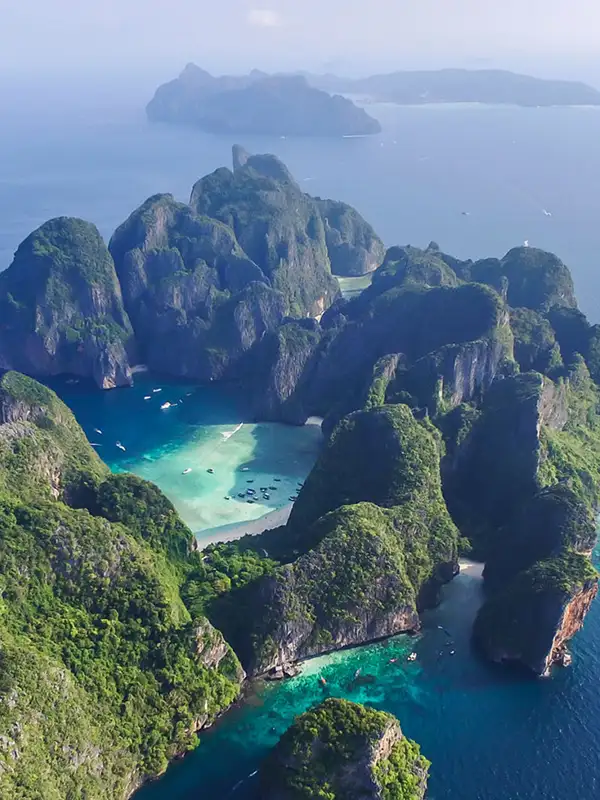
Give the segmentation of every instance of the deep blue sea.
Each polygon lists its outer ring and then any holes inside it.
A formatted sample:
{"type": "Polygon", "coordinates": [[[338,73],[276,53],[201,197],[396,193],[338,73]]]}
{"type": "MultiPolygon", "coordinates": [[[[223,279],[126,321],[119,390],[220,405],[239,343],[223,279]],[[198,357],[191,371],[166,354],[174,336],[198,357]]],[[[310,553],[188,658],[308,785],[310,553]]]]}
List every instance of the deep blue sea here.
{"type": "MultiPolygon", "coordinates": [[[[295,715],[323,697],[319,675],[326,676],[328,693],[357,699],[398,714],[406,734],[418,740],[432,763],[429,797],[435,800],[596,800],[600,793],[600,605],[597,601],[573,647],[574,665],[538,682],[481,664],[471,653],[468,631],[479,602],[480,583],[474,576],[462,575],[447,587],[442,607],[426,615],[423,634],[416,640],[405,637],[312,662],[298,678],[284,684],[261,687],[204,735],[199,750],[171,768],[162,780],[140,791],[139,800],[217,800],[253,797],[254,782],[249,776],[295,715]],[[419,655],[414,665],[405,661],[413,648],[419,655]],[[360,664],[360,682],[353,680],[360,664]]],[[[593,321],[600,321],[600,147],[600,110],[483,108],[482,107],[376,108],[385,128],[380,137],[342,140],[241,139],[247,149],[280,155],[309,193],[350,201],[372,222],[387,244],[408,243],[424,246],[433,238],[447,251],[463,258],[499,255],[524,241],[555,251],[572,269],[581,306],[593,321]]],[[[105,98],[101,110],[90,103],[31,112],[25,103],[14,113],[4,113],[0,132],[0,267],[7,266],[18,243],[46,218],[67,213],[94,221],[106,238],[145,197],[164,190],[185,201],[196,178],[230,161],[231,139],[146,124],[141,110],[105,98]]],[[[206,466],[222,455],[223,442],[238,448],[236,456],[222,456],[223,482],[207,520],[202,502],[189,509],[205,525],[219,524],[221,495],[237,488],[236,464],[246,463],[265,472],[285,471],[285,454],[293,447],[298,459],[289,480],[308,468],[316,451],[303,431],[293,443],[285,431],[243,429],[229,440],[223,435],[247,420],[233,397],[146,378],[132,392],[86,395],[83,389],[61,387],[91,439],[97,426],[103,430],[99,451],[112,466],[159,476],[166,491],[180,500],[207,492],[206,466]],[[156,402],[142,399],[152,386],[182,404],[163,417],[156,402]],[[198,491],[180,490],[183,466],[193,459],[198,491]],[[128,446],[125,454],[115,452],[117,439],[128,446]]]]}

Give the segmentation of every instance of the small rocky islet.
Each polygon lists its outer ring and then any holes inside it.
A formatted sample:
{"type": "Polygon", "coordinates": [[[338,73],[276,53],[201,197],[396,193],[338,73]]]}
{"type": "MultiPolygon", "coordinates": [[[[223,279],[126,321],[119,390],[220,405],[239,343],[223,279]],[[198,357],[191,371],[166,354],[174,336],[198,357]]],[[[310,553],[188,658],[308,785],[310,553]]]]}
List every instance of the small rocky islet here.
{"type": "MultiPolygon", "coordinates": [[[[485,561],[486,598],[472,630],[479,652],[492,661],[518,663],[539,676],[568,661],[567,643],[580,627],[598,589],[591,560],[600,482],[599,427],[600,331],[578,311],[570,271],[554,254],[518,246],[501,259],[461,262],[432,243],[425,249],[384,246],[368,223],[345,204],[308,196],[275,156],[252,156],[236,146],[233,171],[223,168],[197,182],[187,206],[164,194],[149,198],[114,234],[107,248],[92,224],[65,217],[46,222],[20,245],[10,268],[0,276],[0,514],[1,610],[0,789],[3,797],[44,785],[44,796],[126,797],[197,743],[197,733],[236,700],[245,677],[285,673],[302,659],[419,628],[421,611],[436,604],[440,588],[456,574],[461,553],[485,561]],[[284,527],[198,551],[195,539],[158,488],[132,475],[110,475],[63,402],[32,378],[68,374],[91,379],[102,389],[131,384],[132,366],[140,362],[166,375],[200,381],[233,380],[251,400],[257,418],[302,424],[311,416],[323,416],[324,447],[284,527]],[[351,300],[342,300],[335,276],[373,273],[372,285],[351,300]]],[[[265,797],[310,797],[315,779],[335,797],[344,796],[346,748],[326,739],[331,725],[369,757],[359,781],[371,781],[372,797],[394,797],[396,780],[410,799],[423,797],[427,764],[387,716],[330,701],[294,726],[267,762],[265,797]],[[309,748],[308,730],[324,747],[309,748]]]]}

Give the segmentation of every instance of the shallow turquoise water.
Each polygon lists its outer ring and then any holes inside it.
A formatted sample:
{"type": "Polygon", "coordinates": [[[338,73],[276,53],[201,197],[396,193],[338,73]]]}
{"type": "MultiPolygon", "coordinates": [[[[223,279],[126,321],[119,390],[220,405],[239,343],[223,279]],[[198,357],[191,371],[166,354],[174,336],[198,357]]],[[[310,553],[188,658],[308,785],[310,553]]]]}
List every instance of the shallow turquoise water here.
{"type": "Polygon", "coordinates": [[[301,676],[282,684],[263,684],[247,703],[227,714],[212,730],[204,733],[199,749],[172,767],[162,779],[137,792],[135,800],[255,799],[256,779],[249,777],[295,716],[329,695],[346,697],[397,714],[405,733],[420,742],[423,752],[432,762],[428,799],[433,800],[593,800],[600,795],[600,701],[596,685],[600,676],[600,604],[596,603],[573,646],[574,660],[572,668],[555,671],[551,678],[538,680],[482,663],[471,651],[469,630],[480,601],[480,580],[463,574],[447,587],[441,607],[425,615],[423,633],[416,637],[400,636],[388,641],[310,661],[301,676]],[[418,661],[409,664],[405,658],[412,649],[418,653],[418,661]],[[328,681],[324,688],[319,681],[320,676],[328,681]]]}
{"type": "Polygon", "coordinates": [[[144,374],[137,374],[134,388],[100,392],[85,383],[73,385],[61,380],[51,384],[71,408],[100,455],[113,471],[130,471],[157,484],[174,503],[181,516],[202,541],[202,537],[224,526],[259,518],[273,510],[287,505],[312,467],[318,453],[322,438],[318,424],[298,427],[269,423],[255,424],[231,389],[210,385],[203,387],[163,380],[144,374]],[[255,487],[261,500],[251,503],[237,495],[255,487]],[[273,486],[267,501],[263,499],[259,488],[273,486]],[[174,405],[163,411],[161,405],[168,402],[174,405]],[[127,449],[123,452],[115,445],[118,441],[127,449]]]}

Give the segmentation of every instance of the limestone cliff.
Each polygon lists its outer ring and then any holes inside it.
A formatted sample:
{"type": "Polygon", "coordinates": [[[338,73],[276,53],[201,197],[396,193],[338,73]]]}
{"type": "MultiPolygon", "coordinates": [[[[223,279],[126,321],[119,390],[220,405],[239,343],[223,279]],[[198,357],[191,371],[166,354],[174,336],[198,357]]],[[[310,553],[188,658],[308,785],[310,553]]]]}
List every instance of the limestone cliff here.
{"type": "Polygon", "coordinates": [[[262,800],[309,800],[326,795],[334,800],[377,800],[400,797],[404,800],[423,800],[426,791],[429,763],[420,753],[419,746],[403,736],[399,723],[392,715],[343,700],[330,698],[315,708],[298,717],[267,758],[260,771],[260,796],[262,800]]]}
{"type": "Polygon", "coordinates": [[[493,531],[507,522],[511,514],[539,490],[541,485],[539,473],[546,455],[540,437],[543,428],[561,430],[566,423],[568,414],[564,385],[557,386],[551,381],[538,373],[525,373],[495,381],[484,398],[481,408],[481,414],[458,450],[450,453],[444,464],[445,494],[452,514],[458,525],[485,558],[487,544],[493,531]]]}
{"type": "Polygon", "coordinates": [[[343,276],[359,276],[377,269],[382,263],[385,253],[385,247],[371,226],[351,206],[337,201],[316,199],[324,221],[327,246],[333,274],[343,276]]]}
{"type": "Polygon", "coordinates": [[[123,302],[112,258],[94,225],[74,218],[61,217],[47,221],[23,241],[17,250],[11,266],[0,275],[0,368],[17,370],[41,377],[66,373],[92,379],[101,388],[129,385],[132,381],[129,359],[132,348],[132,330],[123,302]]]}
{"type": "Polygon", "coordinates": [[[277,420],[293,424],[304,424],[310,413],[305,401],[304,388],[310,377],[318,352],[323,333],[318,323],[314,320],[288,320],[275,331],[271,332],[265,336],[251,363],[247,383],[251,388],[254,412],[258,419],[277,420]]]}
{"type": "Polygon", "coordinates": [[[301,191],[285,166],[273,156],[255,156],[245,158],[242,166],[236,158],[237,166],[234,172],[223,168],[198,181],[193,188],[190,203],[195,212],[221,221],[232,229],[245,253],[260,267],[275,289],[280,290],[286,301],[288,314],[295,317],[319,316],[339,294],[337,282],[331,273],[324,223],[316,202],[301,191]]]}
{"type": "Polygon", "coordinates": [[[196,214],[188,207],[175,201],[170,195],[157,195],[144,203],[113,235],[110,245],[122,286],[124,299],[139,341],[142,358],[152,368],[167,374],[207,380],[223,377],[236,361],[268,331],[275,328],[284,317],[285,303],[282,294],[271,286],[271,281],[241,248],[233,231],[226,224],[196,214]]]}
{"type": "Polygon", "coordinates": [[[521,573],[502,590],[492,595],[479,612],[474,629],[475,641],[488,659],[498,662],[517,662],[538,675],[547,675],[554,663],[562,663],[567,643],[583,625],[584,619],[598,590],[598,577],[588,558],[582,554],[569,552],[555,558],[538,562],[530,569],[521,573]]]}

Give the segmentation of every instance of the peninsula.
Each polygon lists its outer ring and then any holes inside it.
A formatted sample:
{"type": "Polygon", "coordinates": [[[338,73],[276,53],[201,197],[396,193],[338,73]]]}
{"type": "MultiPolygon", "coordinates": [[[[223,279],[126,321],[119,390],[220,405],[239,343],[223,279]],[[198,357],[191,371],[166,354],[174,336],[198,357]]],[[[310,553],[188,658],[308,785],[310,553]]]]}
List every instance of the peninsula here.
{"type": "Polygon", "coordinates": [[[363,102],[380,102],[404,105],[420,105],[442,103],[479,103],[493,105],[513,105],[529,107],[548,106],[600,105],[600,91],[582,82],[539,78],[503,70],[442,69],[429,71],[400,71],[357,79],[340,77],[333,75],[307,75],[307,79],[311,85],[325,91],[360,96],[363,102]]]}
{"type": "Polygon", "coordinates": [[[188,125],[210,133],[223,134],[260,134],[278,136],[334,136],[375,134],[381,131],[380,123],[351,101],[337,94],[331,94],[311,86],[303,76],[281,75],[267,75],[256,70],[245,76],[229,76],[215,77],[193,64],[188,64],[178,78],[159,87],[147,107],[147,114],[150,121],[188,125]]]}

